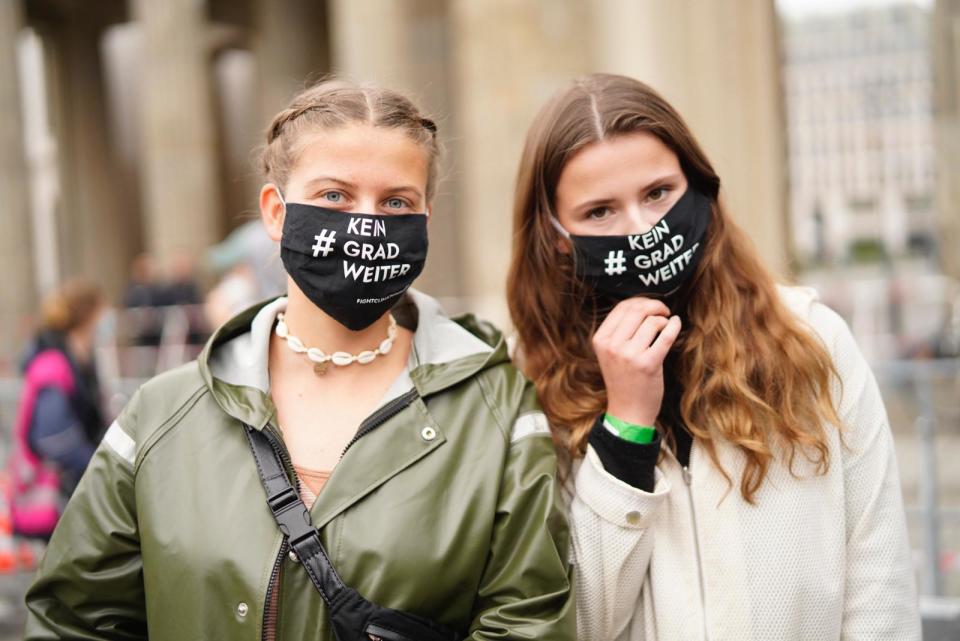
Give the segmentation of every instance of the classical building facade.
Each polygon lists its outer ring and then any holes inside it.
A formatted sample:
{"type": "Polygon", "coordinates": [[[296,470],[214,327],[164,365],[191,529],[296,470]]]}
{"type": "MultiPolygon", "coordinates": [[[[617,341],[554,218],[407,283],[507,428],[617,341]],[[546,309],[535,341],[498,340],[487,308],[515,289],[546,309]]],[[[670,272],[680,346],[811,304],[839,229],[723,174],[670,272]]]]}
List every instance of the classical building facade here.
{"type": "Polygon", "coordinates": [[[938,171],[936,199],[944,270],[956,281],[960,281],[960,0],[937,0],[934,11],[933,28],[934,75],[935,125],[938,171]]]}
{"type": "Polygon", "coordinates": [[[865,8],[842,14],[810,17],[787,21],[784,28],[785,80],[790,178],[791,230],[797,254],[805,263],[837,263],[869,251],[895,257],[910,252],[931,253],[937,235],[934,205],[935,165],[930,11],[906,3],[878,8],[865,8]]]}

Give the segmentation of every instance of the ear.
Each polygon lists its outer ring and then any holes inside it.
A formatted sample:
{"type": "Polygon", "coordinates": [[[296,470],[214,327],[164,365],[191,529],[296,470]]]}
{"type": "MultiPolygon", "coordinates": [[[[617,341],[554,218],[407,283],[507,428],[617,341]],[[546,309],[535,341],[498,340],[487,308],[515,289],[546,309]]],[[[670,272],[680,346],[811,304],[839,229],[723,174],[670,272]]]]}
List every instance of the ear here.
{"type": "Polygon", "coordinates": [[[285,207],[279,195],[278,187],[272,183],[267,183],[261,189],[259,199],[260,214],[268,235],[273,241],[278,242],[281,240],[285,216],[285,207]]]}

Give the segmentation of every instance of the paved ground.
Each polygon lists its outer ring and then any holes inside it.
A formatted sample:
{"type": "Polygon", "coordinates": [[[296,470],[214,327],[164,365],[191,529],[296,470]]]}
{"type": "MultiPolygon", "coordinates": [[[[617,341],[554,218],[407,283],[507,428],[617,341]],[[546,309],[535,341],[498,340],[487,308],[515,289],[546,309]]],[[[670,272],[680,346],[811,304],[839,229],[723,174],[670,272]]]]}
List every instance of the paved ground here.
{"type": "Polygon", "coordinates": [[[25,613],[23,606],[23,596],[32,578],[32,573],[0,575],[0,641],[18,641],[22,639],[25,613]]]}

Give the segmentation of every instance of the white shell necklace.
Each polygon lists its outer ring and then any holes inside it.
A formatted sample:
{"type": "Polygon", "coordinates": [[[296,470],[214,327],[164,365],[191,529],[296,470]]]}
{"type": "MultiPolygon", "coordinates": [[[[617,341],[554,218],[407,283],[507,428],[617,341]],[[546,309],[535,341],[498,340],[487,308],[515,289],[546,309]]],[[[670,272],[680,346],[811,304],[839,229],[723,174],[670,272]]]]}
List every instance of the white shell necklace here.
{"type": "Polygon", "coordinates": [[[288,347],[297,354],[306,354],[307,358],[314,364],[314,372],[318,375],[324,374],[327,370],[330,362],[337,366],[342,367],[348,366],[356,362],[365,365],[374,361],[377,356],[389,354],[397,335],[397,322],[391,314],[386,340],[385,338],[376,349],[363,351],[355,355],[347,352],[339,351],[328,354],[315,347],[307,347],[301,339],[289,333],[289,329],[285,321],[285,315],[282,311],[278,316],[278,320],[275,330],[276,335],[285,340],[288,347]]]}

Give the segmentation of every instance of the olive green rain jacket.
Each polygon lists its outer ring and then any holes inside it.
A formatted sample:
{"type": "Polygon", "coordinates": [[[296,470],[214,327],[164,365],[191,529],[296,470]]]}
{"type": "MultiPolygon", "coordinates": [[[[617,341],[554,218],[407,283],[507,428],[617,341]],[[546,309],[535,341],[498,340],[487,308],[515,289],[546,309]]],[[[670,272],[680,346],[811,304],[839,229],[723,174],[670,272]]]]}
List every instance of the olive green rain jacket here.
{"type": "MultiPolygon", "coordinates": [[[[26,600],[29,611],[26,639],[258,641],[274,633],[277,640],[333,640],[325,605],[302,566],[288,556],[282,536],[269,510],[242,424],[280,434],[268,389],[267,354],[273,319],[286,303],[282,298],[245,311],[216,332],[198,359],[145,383],[108,432],[61,519],[26,600]]],[[[345,583],[380,605],[416,613],[463,632],[470,639],[575,640],[575,610],[568,557],[569,536],[555,480],[556,460],[546,422],[537,405],[533,388],[509,362],[505,341],[497,331],[469,316],[451,321],[428,296],[411,290],[394,312],[400,324],[415,330],[408,378],[394,386],[394,395],[364,422],[310,511],[325,547],[345,583]]]]}

